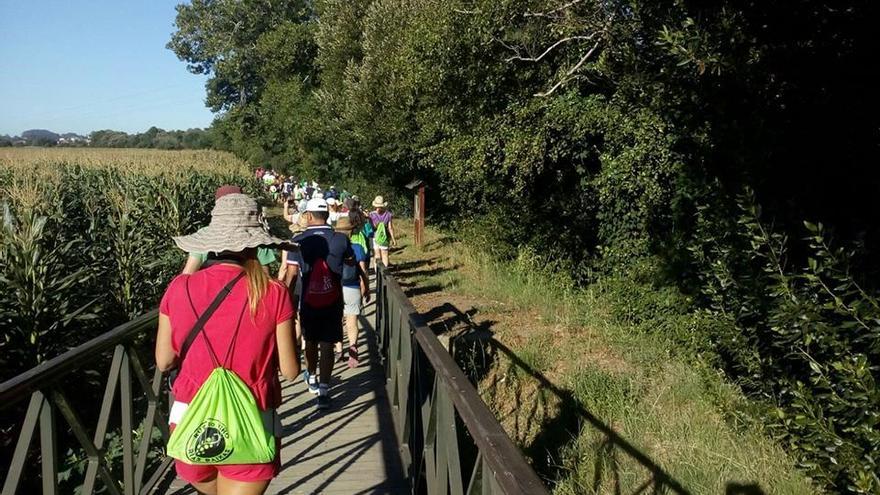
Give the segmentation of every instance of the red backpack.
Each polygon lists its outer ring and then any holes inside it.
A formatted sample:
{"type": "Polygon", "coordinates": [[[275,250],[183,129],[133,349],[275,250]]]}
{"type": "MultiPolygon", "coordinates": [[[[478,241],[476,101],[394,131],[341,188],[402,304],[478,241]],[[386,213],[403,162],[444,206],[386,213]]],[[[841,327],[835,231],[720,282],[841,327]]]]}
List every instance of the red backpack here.
{"type": "Polygon", "coordinates": [[[333,274],[325,258],[318,258],[313,264],[303,301],[312,308],[326,308],[338,301],[341,296],[341,287],[337,277],[333,274]]]}

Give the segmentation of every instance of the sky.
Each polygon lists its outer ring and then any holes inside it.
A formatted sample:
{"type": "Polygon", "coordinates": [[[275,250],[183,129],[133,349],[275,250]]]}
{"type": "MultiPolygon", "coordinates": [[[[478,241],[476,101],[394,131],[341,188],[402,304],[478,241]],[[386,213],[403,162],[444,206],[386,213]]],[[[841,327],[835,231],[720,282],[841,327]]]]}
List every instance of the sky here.
{"type": "Polygon", "coordinates": [[[18,135],[24,130],[36,128],[83,134],[102,129],[142,132],[152,126],[169,130],[209,126],[213,116],[205,106],[205,77],[188,72],[184,63],[165,47],[174,29],[175,6],[180,0],[0,0],[0,134],[18,135]]]}

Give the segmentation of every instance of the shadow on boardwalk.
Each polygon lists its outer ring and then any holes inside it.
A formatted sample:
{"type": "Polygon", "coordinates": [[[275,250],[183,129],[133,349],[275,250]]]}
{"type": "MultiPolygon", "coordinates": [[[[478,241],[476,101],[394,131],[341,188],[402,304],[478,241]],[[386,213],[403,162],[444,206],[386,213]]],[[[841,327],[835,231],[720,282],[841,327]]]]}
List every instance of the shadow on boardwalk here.
{"type": "MultiPolygon", "coordinates": [[[[409,493],[409,486],[404,473],[384,386],[384,371],[381,367],[373,325],[375,304],[370,304],[360,321],[361,329],[359,351],[361,362],[359,368],[349,369],[346,363],[337,363],[334,372],[332,408],[326,412],[315,411],[313,395],[308,392],[302,380],[282,383],[283,406],[279,410],[283,426],[281,472],[268,488],[267,494],[340,494],[352,495],[409,493]]],[[[166,493],[178,495],[196,493],[176,479],[166,493]]]]}

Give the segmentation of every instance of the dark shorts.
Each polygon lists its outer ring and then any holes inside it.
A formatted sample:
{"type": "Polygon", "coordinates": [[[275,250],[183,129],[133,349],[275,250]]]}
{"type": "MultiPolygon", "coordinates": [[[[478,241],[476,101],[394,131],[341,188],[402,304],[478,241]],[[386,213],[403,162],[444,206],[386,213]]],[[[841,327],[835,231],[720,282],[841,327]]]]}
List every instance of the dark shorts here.
{"type": "Polygon", "coordinates": [[[343,335],[343,305],[340,299],[340,303],[328,308],[312,308],[308,306],[303,302],[300,309],[300,318],[303,337],[306,341],[315,342],[337,343],[342,341],[343,335]]]}

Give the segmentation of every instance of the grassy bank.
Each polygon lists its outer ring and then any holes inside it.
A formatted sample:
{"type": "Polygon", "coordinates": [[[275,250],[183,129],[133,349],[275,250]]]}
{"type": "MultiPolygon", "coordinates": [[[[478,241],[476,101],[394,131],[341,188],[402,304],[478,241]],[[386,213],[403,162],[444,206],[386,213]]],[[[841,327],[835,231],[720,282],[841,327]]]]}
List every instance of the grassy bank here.
{"type": "Polygon", "coordinates": [[[619,322],[617,302],[602,289],[576,290],[564,274],[545,273],[531,253],[522,252],[515,262],[499,264],[438,233],[429,231],[423,251],[411,246],[408,226],[400,222],[401,248],[392,254],[395,273],[434,331],[453,340],[456,357],[477,382],[484,399],[556,494],[632,493],[652,478],[669,477],[669,485],[679,485],[691,493],[761,493],[800,494],[818,491],[794,467],[792,459],[766,435],[746,399],[712,369],[656,337],[619,322]]]}

